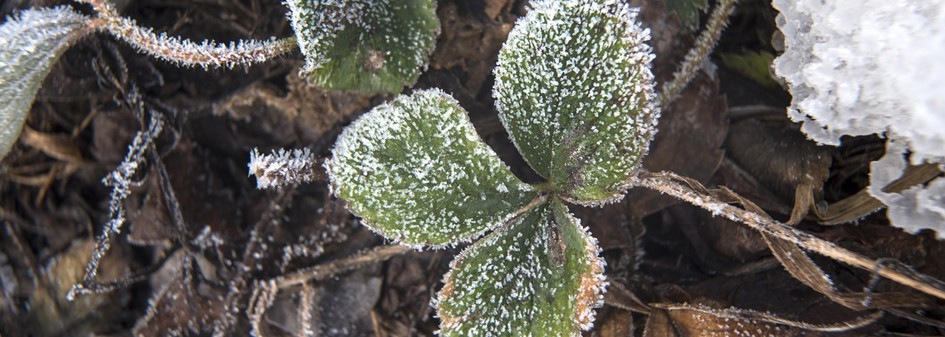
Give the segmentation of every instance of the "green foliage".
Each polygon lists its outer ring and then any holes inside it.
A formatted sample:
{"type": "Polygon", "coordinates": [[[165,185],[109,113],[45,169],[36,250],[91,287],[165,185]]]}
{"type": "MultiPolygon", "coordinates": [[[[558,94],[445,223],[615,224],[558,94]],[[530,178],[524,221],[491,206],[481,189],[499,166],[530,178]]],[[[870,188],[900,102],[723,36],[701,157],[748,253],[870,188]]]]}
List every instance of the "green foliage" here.
{"type": "Polygon", "coordinates": [[[643,43],[649,34],[627,19],[631,16],[628,8],[611,0],[599,5],[586,1],[541,2],[513,30],[500,54],[496,74],[495,94],[500,116],[516,146],[531,166],[569,199],[582,204],[595,204],[619,198],[622,183],[643,157],[654,134],[658,112],[655,108],[654,80],[649,68],[652,55],[648,46],[643,43]]]}
{"type": "Polygon", "coordinates": [[[17,139],[37,93],[42,83],[60,56],[88,28],[88,18],[66,7],[50,8],[25,10],[18,15],[8,19],[0,28],[0,94],[0,149],[0,158],[5,157],[17,139]]]}
{"type": "Polygon", "coordinates": [[[775,88],[779,84],[772,78],[770,69],[774,59],[774,55],[764,51],[759,52],[747,52],[743,54],[727,53],[721,53],[720,56],[724,66],[737,72],[759,84],[769,88],[775,88]]]}
{"type": "Polygon", "coordinates": [[[438,90],[418,91],[410,97],[400,97],[389,103],[379,106],[345,129],[335,146],[332,159],[327,164],[334,193],[348,201],[348,207],[356,214],[362,216],[370,227],[387,237],[411,245],[441,246],[470,240],[497,226],[536,195],[532,188],[517,179],[486,144],[481,141],[465,112],[452,97],[438,90]]]}
{"type": "Polygon", "coordinates": [[[494,232],[466,249],[451,264],[452,270],[445,278],[443,289],[438,293],[438,304],[442,336],[568,336],[590,327],[593,316],[589,313],[600,301],[603,264],[597,256],[597,243],[560,202],[554,201],[531,210],[513,223],[509,229],[494,232]]]}
{"type": "Polygon", "coordinates": [[[293,27],[298,37],[298,42],[307,61],[303,71],[315,84],[329,89],[371,92],[400,92],[404,86],[414,84],[434,45],[439,26],[433,0],[288,0],[293,27]]]}
{"type": "Polygon", "coordinates": [[[617,0],[547,0],[534,2],[531,11],[513,30],[500,54],[495,94],[501,119],[524,158],[549,181],[532,187],[517,180],[478,136],[459,104],[441,91],[419,91],[374,109],[347,128],[340,137],[327,166],[334,194],[348,201],[349,208],[368,226],[391,239],[413,245],[438,246],[472,239],[489,230],[494,231],[465,250],[454,262],[436,302],[442,322],[440,333],[445,336],[578,336],[593,323],[594,308],[602,304],[603,262],[599,257],[597,243],[569,212],[563,201],[598,205],[620,197],[625,184],[647,150],[658,116],[649,64],[653,57],[646,43],[649,33],[635,22],[637,13],[617,0]]]}
{"type": "Polygon", "coordinates": [[[665,2],[666,8],[675,12],[679,17],[683,25],[689,29],[694,30],[698,27],[701,13],[705,12],[708,6],[708,0],[666,0],[665,2]]]}

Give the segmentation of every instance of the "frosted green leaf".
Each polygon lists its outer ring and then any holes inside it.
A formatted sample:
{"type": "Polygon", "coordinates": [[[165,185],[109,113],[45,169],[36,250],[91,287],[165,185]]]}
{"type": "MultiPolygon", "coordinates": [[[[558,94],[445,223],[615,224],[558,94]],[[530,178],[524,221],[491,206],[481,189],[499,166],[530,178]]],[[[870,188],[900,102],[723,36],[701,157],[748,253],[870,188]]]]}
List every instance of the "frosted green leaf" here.
{"type": "Polygon", "coordinates": [[[315,84],[329,89],[371,92],[400,92],[404,87],[415,83],[434,45],[439,26],[435,11],[435,1],[429,0],[286,0],[291,12],[290,18],[306,61],[303,71],[315,84]]]}
{"type": "Polygon", "coordinates": [[[504,336],[580,336],[580,331],[591,327],[594,317],[594,309],[602,304],[602,291],[606,283],[602,274],[604,263],[598,256],[597,242],[568,212],[566,207],[557,200],[531,210],[508,228],[497,230],[468,248],[453,260],[437,300],[438,314],[441,319],[441,336],[449,337],[504,336]]]}
{"type": "Polygon", "coordinates": [[[0,158],[5,157],[17,139],[37,93],[43,81],[63,52],[80,36],[87,31],[88,25],[86,17],[64,6],[52,8],[25,10],[7,20],[0,28],[0,158]]]}
{"type": "Polygon", "coordinates": [[[499,55],[496,77],[495,95],[501,119],[516,146],[533,169],[547,179],[555,190],[562,193],[571,201],[583,204],[599,204],[620,199],[623,182],[641,161],[656,130],[655,125],[659,114],[656,105],[653,76],[649,69],[653,54],[645,42],[649,37],[649,31],[640,27],[636,21],[637,11],[615,0],[546,0],[537,2],[532,10],[516,25],[499,55]]]}
{"type": "Polygon", "coordinates": [[[439,90],[416,91],[412,96],[401,96],[372,110],[344,130],[333,149],[333,158],[326,163],[334,195],[347,200],[350,211],[362,217],[365,224],[385,237],[410,245],[424,245],[441,246],[470,240],[502,223],[537,195],[530,186],[517,179],[486,144],[479,137],[464,111],[452,97],[439,90]]]}

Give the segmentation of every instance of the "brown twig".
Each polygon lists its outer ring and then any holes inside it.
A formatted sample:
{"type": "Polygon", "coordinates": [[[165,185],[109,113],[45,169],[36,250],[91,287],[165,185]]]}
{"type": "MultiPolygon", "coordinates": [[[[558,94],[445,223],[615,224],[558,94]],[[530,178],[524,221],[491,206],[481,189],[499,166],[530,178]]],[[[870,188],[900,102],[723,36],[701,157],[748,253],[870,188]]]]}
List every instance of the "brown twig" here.
{"type": "Polygon", "coordinates": [[[640,171],[628,180],[630,186],[639,186],[659,191],[709,211],[713,214],[745,225],[760,232],[795,244],[806,250],[815,252],[838,261],[872,272],[901,284],[941,299],[945,299],[945,283],[935,278],[917,272],[905,267],[897,267],[893,264],[881,263],[860,254],[848,250],[837,245],[791,227],[763,215],[733,206],[711,195],[704,186],[690,179],[667,172],[656,173],[640,171]]]}

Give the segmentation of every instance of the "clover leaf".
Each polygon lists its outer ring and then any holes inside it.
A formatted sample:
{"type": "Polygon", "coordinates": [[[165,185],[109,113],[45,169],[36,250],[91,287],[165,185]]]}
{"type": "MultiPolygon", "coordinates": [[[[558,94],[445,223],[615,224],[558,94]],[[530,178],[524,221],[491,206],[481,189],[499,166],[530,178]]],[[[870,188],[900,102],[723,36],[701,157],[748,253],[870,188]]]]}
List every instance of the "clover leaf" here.
{"type": "Polygon", "coordinates": [[[326,163],[335,195],[348,201],[348,207],[356,214],[362,216],[370,227],[386,237],[411,245],[441,246],[470,240],[501,224],[513,213],[537,195],[530,186],[517,179],[476,133],[465,112],[452,97],[439,90],[428,90],[400,97],[369,112],[344,130],[333,149],[333,158],[326,163]]]}
{"type": "Polygon", "coordinates": [[[636,12],[616,1],[542,1],[514,28],[499,55],[494,92],[500,117],[516,146],[530,165],[568,199],[581,204],[595,204],[619,199],[622,183],[643,157],[654,134],[659,111],[655,108],[654,78],[648,67],[653,56],[645,42],[650,34],[633,22],[636,12]]]}
{"type": "Polygon", "coordinates": [[[495,231],[466,249],[451,264],[451,271],[447,274],[437,302],[443,336],[487,336],[491,335],[538,336],[565,336],[590,327],[593,319],[593,309],[601,303],[603,261],[598,256],[597,243],[558,200],[530,210],[506,230],[495,231]]]}
{"type": "Polygon", "coordinates": [[[478,138],[463,109],[451,98],[439,90],[426,90],[399,97],[363,116],[342,133],[327,165],[334,194],[348,202],[348,206],[369,227],[389,238],[412,245],[437,246],[469,240],[493,230],[456,257],[435,302],[441,321],[441,336],[578,336],[593,323],[594,309],[601,304],[605,281],[596,241],[569,212],[565,201],[597,205],[620,198],[654,134],[658,112],[649,65],[654,55],[645,43],[650,34],[636,23],[637,11],[615,0],[547,0],[534,2],[531,11],[515,26],[500,54],[494,91],[500,116],[515,144],[531,166],[549,181],[531,187],[516,179],[491,150],[478,138]]]}
{"type": "Polygon", "coordinates": [[[400,92],[405,85],[411,85],[416,81],[432,50],[439,27],[434,0],[286,0],[291,12],[290,18],[306,63],[302,70],[315,84],[328,89],[373,92],[400,92]]]}

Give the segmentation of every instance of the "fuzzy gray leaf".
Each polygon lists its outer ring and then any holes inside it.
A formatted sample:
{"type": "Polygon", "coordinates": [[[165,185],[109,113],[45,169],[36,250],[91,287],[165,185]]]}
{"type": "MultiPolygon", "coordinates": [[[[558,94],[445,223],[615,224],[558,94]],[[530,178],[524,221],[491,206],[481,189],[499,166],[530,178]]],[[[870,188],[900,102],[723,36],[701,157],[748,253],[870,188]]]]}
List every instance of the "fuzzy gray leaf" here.
{"type": "Polygon", "coordinates": [[[63,52],[88,29],[88,18],[63,5],[62,7],[26,10],[7,20],[0,28],[0,85],[0,149],[0,158],[5,157],[17,139],[37,93],[44,79],[63,52]]]}

